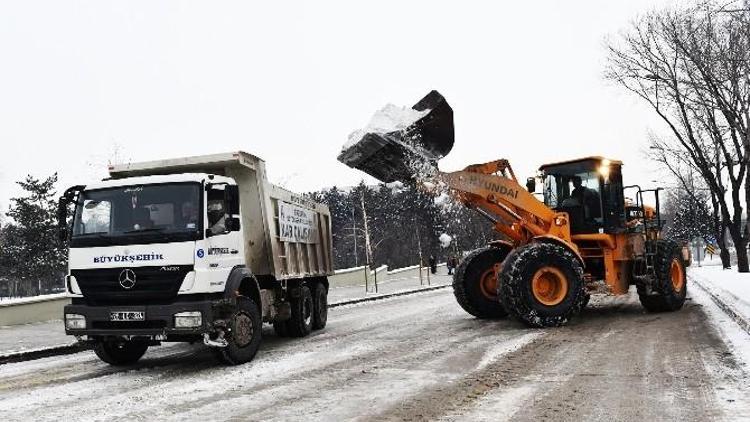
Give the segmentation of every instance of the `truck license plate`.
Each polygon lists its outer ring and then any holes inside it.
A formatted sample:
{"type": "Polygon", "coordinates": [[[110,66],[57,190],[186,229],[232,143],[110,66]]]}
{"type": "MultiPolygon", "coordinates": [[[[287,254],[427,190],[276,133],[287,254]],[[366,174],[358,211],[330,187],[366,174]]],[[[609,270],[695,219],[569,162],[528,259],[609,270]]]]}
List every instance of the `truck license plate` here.
{"type": "Polygon", "coordinates": [[[119,312],[110,312],[110,321],[145,321],[145,312],[139,311],[121,311],[119,312]]]}

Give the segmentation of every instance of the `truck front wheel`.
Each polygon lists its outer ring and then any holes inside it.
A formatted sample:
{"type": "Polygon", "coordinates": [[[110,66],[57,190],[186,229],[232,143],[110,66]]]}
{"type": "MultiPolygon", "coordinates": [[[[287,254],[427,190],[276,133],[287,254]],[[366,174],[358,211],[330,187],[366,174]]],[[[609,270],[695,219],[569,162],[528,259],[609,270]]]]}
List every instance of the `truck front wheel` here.
{"type": "Polygon", "coordinates": [[[257,304],[250,299],[245,297],[237,297],[237,309],[233,314],[230,321],[230,332],[226,335],[227,347],[213,349],[217,353],[217,357],[225,363],[232,365],[236,365],[248,362],[253,359],[259,348],[261,340],[261,317],[257,304]]]}
{"type": "Polygon", "coordinates": [[[110,340],[100,339],[95,342],[94,351],[99,359],[113,366],[121,366],[134,364],[143,356],[148,348],[148,344],[144,341],[136,340],[110,340]]]}

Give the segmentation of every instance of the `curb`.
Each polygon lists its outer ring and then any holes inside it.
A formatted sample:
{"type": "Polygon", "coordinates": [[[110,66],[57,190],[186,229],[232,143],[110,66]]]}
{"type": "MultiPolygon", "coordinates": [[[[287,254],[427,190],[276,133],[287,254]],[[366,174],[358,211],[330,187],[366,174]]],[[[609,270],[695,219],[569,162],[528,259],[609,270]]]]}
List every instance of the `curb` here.
{"type": "Polygon", "coordinates": [[[349,300],[333,303],[328,305],[328,308],[333,308],[342,306],[386,299],[395,297],[408,295],[436,290],[446,288],[452,286],[452,284],[445,284],[443,285],[433,286],[422,288],[392,293],[349,300]]]}
{"type": "Polygon", "coordinates": [[[4,364],[34,360],[46,357],[68,355],[91,349],[88,345],[77,343],[71,344],[23,351],[13,352],[8,354],[0,355],[0,365],[4,364]]]}
{"type": "MultiPolygon", "coordinates": [[[[92,349],[89,345],[78,343],[73,344],[8,353],[8,354],[0,354],[0,365],[33,360],[47,357],[67,355],[76,353],[92,349]]],[[[434,286],[410,290],[355,299],[342,301],[327,305],[332,308],[348,305],[376,301],[396,297],[409,295],[441,289],[452,286],[450,284],[434,286]]]]}
{"type": "Polygon", "coordinates": [[[750,335],[750,322],[746,319],[738,312],[725,302],[721,298],[708,288],[703,285],[697,278],[691,278],[692,282],[705,292],[720,309],[736,323],[738,324],[741,329],[750,335]]]}

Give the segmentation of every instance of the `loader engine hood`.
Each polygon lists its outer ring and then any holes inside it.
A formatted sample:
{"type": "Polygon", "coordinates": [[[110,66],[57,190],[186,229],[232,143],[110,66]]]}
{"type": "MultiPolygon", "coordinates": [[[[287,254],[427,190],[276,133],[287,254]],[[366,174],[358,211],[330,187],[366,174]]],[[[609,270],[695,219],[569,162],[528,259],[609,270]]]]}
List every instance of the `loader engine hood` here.
{"type": "Polygon", "coordinates": [[[350,167],[361,170],[383,182],[408,181],[414,178],[418,174],[429,173],[437,170],[437,161],[449,153],[453,147],[454,139],[453,110],[441,94],[433,90],[408,110],[400,116],[384,115],[387,107],[375,114],[369,126],[353,133],[339,155],[338,160],[350,167]]]}

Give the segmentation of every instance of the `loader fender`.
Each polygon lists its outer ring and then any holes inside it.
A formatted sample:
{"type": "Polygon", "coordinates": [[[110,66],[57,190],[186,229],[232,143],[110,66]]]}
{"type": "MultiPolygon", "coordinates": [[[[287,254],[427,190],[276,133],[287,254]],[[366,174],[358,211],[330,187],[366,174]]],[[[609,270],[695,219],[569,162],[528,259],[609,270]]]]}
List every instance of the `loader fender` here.
{"type": "Polygon", "coordinates": [[[567,249],[571,251],[577,258],[583,267],[585,268],[585,263],[582,257],[578,251],[576,247],[565,241],[557,237],[550,235],[541,235],[533,238],[535,241],[540,242],[555,243],[563,246],[567,249]]]}
{"type": "Polygon", "coordinates": [[[245,296],[254,301],[259,307],[261,306],[260,289],[258,281],[248,268],[243,266],[237,266],[231,271],[225,286],[224,298],[229,299],[239,296],[245,296]]]}

